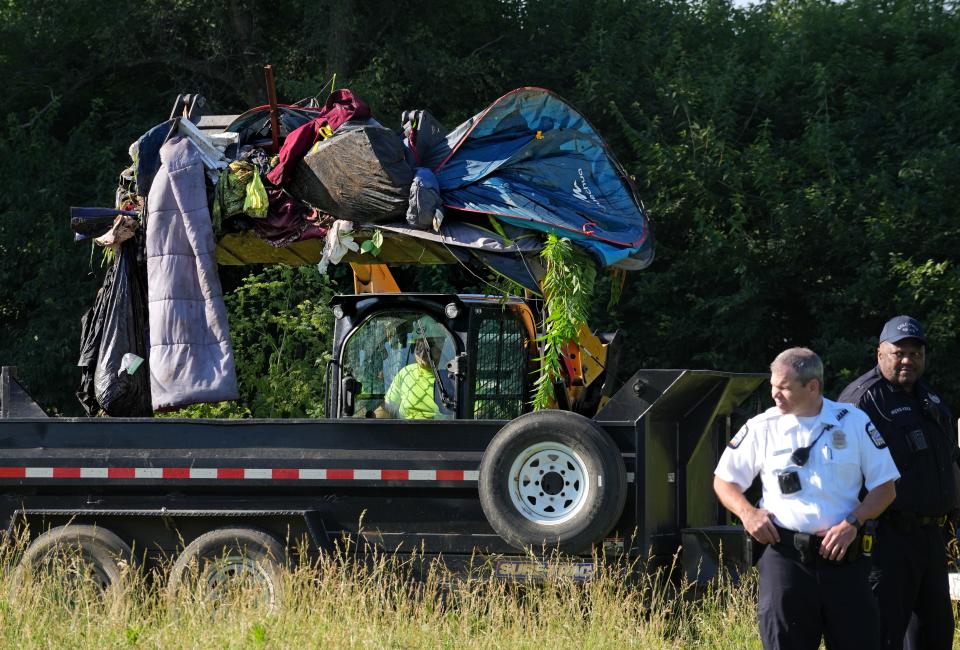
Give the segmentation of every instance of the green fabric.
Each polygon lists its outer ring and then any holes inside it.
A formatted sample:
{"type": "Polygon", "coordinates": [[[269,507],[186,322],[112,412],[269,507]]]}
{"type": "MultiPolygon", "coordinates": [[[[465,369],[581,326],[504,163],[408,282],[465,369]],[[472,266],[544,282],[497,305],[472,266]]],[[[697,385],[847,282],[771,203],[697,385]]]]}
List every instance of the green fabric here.
{"type": "Polygon", "coordinates": [[[255,218],[263,218],[267,217],[268,203],[266,192],[255,166],[251,163],[244,161],[233,161],[221,174],[214,193],[212,218],[215,232],[220,232],[223,219],[243,213],[255,218]]]}
{"type": "Polygon", "coordinates": [[[399,371],[389,387],[385,397],[386,402],[398,406],[398,415],[405,419],[433,419],[438,415],[439,409],[434,399],[434,391],[435,379],[432,372],[416,363],[405,366],[399,371]]]}
{"type": "Polygon", "coordinates": [[[264,186],[258,172],[254,168],[252,178],[246,188],[246,194],[243,206],[244,213],[255,218],[266,218],[268,209],[268,197],[264,186]]]}

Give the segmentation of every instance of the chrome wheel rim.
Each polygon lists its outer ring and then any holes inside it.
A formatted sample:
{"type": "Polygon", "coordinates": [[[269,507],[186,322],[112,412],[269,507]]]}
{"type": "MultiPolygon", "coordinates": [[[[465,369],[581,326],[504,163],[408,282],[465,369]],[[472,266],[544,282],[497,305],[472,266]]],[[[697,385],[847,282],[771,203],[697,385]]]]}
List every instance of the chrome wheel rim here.
{"type": "Polygon", "coordinates": [[[586,503],[590,488],[586,466],[579,454],[566,445],[556,442],[541,442],[528,447],[518,454],[511,467],[508,479],[511,501],[524,518],[536,524],[549,526],[561,524],[576,516],[586,503]]]}

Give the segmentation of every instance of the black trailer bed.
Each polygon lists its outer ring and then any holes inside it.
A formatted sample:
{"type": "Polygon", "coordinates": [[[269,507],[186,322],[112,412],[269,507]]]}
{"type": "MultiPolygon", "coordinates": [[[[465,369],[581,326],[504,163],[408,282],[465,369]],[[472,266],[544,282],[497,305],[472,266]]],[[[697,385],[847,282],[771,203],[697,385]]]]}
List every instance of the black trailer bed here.
{"type": "MultiPolygon", "coordinates": [[[[517,553],[490,527],[478,497],[479,467],[488,444],[508,422],[499,420],[217,420],[90,418],[13,418],[0,419],[0,526],[11,530],[25,522],[34,531],[73,522],[105,526],[136,547],[167,557],[208,529],[239,522],[267,530],[293,547],[303,537],[311,548],[330,548],[341,539],[363,540],[386,550],[469,556],[473,553],[517,553]]],[[[737,410],[763,380],[763,376],[706,371],[656,370],[638,372],[594,419],[620,451],[627,474],[626,504],[604,547],[669,559],[679,546],[683,529],[727,523],[708,485],[713,466],[736,421],[750,415],[737,410]]]]}

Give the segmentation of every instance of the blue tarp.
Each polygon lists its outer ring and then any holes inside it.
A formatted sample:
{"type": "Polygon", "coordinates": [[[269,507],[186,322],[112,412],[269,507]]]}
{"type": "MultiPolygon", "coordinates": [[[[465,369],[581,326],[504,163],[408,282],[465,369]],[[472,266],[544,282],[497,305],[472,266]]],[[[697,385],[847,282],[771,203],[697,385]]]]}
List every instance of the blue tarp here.
{"type": "Polygon", "coordinates": [[[439,180],[444,206],[493,215],[516,226],[567,236],[594,254],[602,266],[618,265],[635,270],[648,266],[653,260],[654,243],[646,215],[625,172],[601,137],[582,115],[551,91],[528,87],[511,91],[450,133],[445,140],[422,154],[421,165],[432,168],[439,180]]]}

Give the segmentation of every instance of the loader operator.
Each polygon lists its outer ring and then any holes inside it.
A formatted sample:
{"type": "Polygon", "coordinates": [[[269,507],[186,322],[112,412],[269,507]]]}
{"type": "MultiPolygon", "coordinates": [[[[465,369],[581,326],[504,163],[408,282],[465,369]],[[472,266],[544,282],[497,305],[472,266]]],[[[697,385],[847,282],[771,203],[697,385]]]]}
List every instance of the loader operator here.
{"type": "MultiPolygon", "coordinates": [[[[417,340],[415,351],[415,362],[401,368],[391,382],[384,397],[384,404],[375,410],[376,417],[381,418],[399,417],[405,419],[434,419],[439,417],[439,408],[434,396],[436,377],[434,369],[438,363],[430,357],[434,352],[425,337],[417,340]]],[[[435,349],[438,357],[439,348],[435,349]]]]}
{"type": "Polygon", "coordinates": [[[741,520],[745,529],[756,541],[768,545],[759,561],[760,585],[758,616],[763,646],[768,650],[791,648],[815,650],[823,637],[828,650],[874,648],[880,645],[878,612],[868,584],[869,561],[860,555],[859,529],[863,521],[877,517],[895,498],[894,481],[900,476],[884,441],[865,413],[851,405],[835,403],[822,397],[823,365],[818,356],[807,348],[791,348],[778,355],[771,365],[771,394],[776,406],[749,420],[726,446],[715,472],[714,488],[721,503],[741,520]],[[742,494],[760,474],[763,497],[757,509],[742,494]],[[868,491],[862,502],[857,499],[863,484],[868,491]]]}

